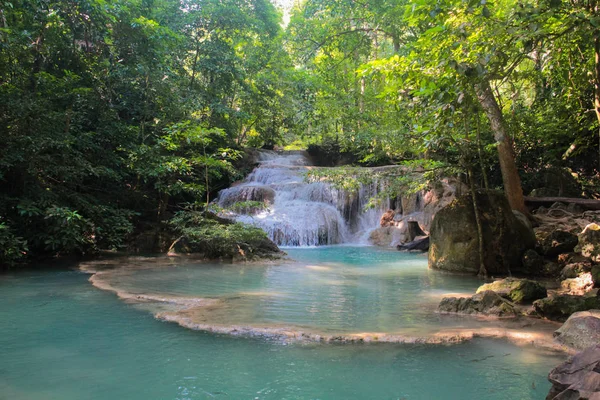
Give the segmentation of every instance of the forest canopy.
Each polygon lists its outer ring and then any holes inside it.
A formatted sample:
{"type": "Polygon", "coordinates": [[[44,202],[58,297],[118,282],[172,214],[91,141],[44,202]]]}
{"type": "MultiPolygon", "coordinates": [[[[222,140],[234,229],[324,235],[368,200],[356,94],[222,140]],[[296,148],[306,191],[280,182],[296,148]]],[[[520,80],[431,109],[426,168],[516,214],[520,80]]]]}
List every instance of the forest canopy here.
{"type": "MultiPolygon", "coordinates": [[[[1,0],[0,9],[0,264],[11,265],[24,259],[123,248],[145,232],[171,230],[173,218],[181,212],[203,210],[219,191],[249,171],[248,148],[308,149],[332,166],[344,163],[365,166],[392,164],[438,170],[446,174],[462,174],[476,186],[505,187],[509,195],[526,194],[547,184],[549,172],[560,181],[560,195],[596,196],[600,156],[600,4],[597,0],[477,1],[304,0],[295,3],[285,24],[283,11],[267,0],[1,0]]],[[[159,233],[153,245],[161,246],[159,233]]]]}

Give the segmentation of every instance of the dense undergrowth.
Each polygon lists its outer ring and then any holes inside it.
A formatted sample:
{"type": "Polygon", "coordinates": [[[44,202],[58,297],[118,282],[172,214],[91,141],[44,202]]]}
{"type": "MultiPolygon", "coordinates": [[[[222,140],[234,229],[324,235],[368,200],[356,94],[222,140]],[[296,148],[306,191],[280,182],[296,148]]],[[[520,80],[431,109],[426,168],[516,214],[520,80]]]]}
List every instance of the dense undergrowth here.
{"type": "MultiPolygon", "coordinates": [[[[600,42],[597,11],[584,2],[504,0],[494,4],[448,0],[441,2],[368,2],[315,0],[300,2],[291,10],[289,25],[281,25],[282,14],[267,0],[148,0],[124,1],[11,0],[0,3],[0,265],[5,268],[40,258],[74,254],[88,254],[107,249],[129,249],[132,241],[149,231],[168,237],[175,225],[200,241],[243,240],[256,229],[202,222],[196,229],[180,218],[183,210],[202,211],[221,189],[242,178],[253,166],[252,148],[308,149],[318,166],[377,166],[392,164],[429,173],[427,180],[452,175],[474,187],[506,187],[498,154],[515,161],[526,194],[598,197],[598,122],[593,101],[600,101],[600,72],[593,42],[600,42]],[[498,145],[509,140],[509,148],[498,145]]],[[[389,186],[390,193],[428,183],[408,181],[406,174],[398,174],[389,186]]],[[[319,179],[344,180],[341,170],[321,170],[319,179]]],[[[258,211],[256,204],[236,204],[239,210],[258,211]]],[[[162,250],[158,240],[144,251],[162,250]]]]}

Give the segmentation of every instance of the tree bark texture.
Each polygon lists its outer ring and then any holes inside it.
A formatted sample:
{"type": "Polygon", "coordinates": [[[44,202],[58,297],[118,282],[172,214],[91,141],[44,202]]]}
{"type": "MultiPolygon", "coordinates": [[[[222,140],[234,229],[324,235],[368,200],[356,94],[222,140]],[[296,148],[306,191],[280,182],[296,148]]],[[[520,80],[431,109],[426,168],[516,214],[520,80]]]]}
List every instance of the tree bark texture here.
{"type": "Polygon", "coordinates": [[[512,209],[517,210],[527,215],[529,214],[525,204],[521,182],[516,165],[510,136],[508,134],[504,121],[502,113],[492,91],[489,81],[485,80],[474,87],[479,101],[489,121],[497,146],[499,159],[505,194],[512,209]]]}
{"type": "MultiPolygon", "coordinates": [[[[597,118],[600,126],[600,30],[595,30],[594,35],[595,66],[594,97],[594,107],[597,118]]],[[[600,172],[600,127],[599,125],[598,139],[599,151],[598,169],[600,172]]]]}

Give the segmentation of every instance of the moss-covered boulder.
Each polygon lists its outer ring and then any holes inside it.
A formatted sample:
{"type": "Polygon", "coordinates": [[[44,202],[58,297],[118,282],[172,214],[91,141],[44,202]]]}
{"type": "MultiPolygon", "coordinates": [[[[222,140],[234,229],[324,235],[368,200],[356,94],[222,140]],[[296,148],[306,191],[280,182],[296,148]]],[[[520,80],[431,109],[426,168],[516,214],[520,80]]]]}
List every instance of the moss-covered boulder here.
{"type": "Polygon", "coordinates": [[[502,317],[515,317],[519,314],[514,305],[493,291],[487,290],[468,298],[447,297],[442,299],[438,307],[439,313],[452,313],[474,315],[480,315],[502,317]]]}
{"type": "Polygon", "coordinates": [[[218,217],[213,214],[194,212],[181,212],[171,222],[179,236],[173,243],[168,251],[169,255],[184,254],[194,254],[209,259],[217,259],[231,261],[248,261],[260,259],[277,259],[286,255],[267,236],[264,231],[259,228],[245,224],[232,222],[218,217]]]}
{"type": "Polygon", "coordinates": [[[547,295],[547,291],[545,287],[539,283],[531,280],[523,279],[506,278],[506,279],[499,280],[483,285],[478,288],[477,293],[483,292],[489,290],[493,291],[505,298],[509,299],[514,302],[519,304],[531,302],[538,299],[545,298],[547,295]]]}
{"type": "Polygon", "coordinates": [[[562,279],[567,279],[576,278],[581,274],[590,272],[592,269],[591,263],[569,263],[561,270],[560,277],[562,279]]]}
{"type": "Polygon", "coordinates": [[[533,303],[534,308],[537,314],[548,319],[558,321],[564,321],[572,314],[576,312],[600,308],[600,302],[597,297],[593,297],[573,295],[566,295],[557,295],[538,300],[533,303]]]}
{"type": "Polygon", "coordinates": [[[555,262],[551,261],[546,261],[548,262],[545,262],[539,275],[547,277],[555,278],[559,278],[562,270],[561,265],[555,262]]]}
{"type": "MultiPolygon", "coordinates": [[[[536,243],[536,238],[531,228],[519,220],[512,211],[503,193],[496,191],[477,191],[476,196],[483,228],[484,256],[485,266],[489,274],[506,275],[510,272],[524,272],[522,257],[525,251],[534,247],[536,243]]],[[[480,261],[479,257],[478,234],[473,205],[470,194],[459,198],[436,214],[432,223],[430,235],[429,266],[435,269],[475,274],[479,272],[480,261]]]]}
{"type": "Polygon", "coordinates": [[[576,234],[561,230],[555,230],[548,235],[542,242],[541,247],[542,253],[547,257],[557,257],[559,254],[572,252],[578,243],[578,238],[576,234]]]}
{"type": "Polygon", "coordinates": [[[600,265],[593,265],[591,269],[591,275],[594,286],[595,287],[600,287],[600,265]]]}
{"type": "Polygon", "coordinates": [[[542,273],[545,262],[544,258],[540,255],[533,249],[527,249],[523,255],[522,260],[522,273],[529,275],[539,275],[542,273]]]}

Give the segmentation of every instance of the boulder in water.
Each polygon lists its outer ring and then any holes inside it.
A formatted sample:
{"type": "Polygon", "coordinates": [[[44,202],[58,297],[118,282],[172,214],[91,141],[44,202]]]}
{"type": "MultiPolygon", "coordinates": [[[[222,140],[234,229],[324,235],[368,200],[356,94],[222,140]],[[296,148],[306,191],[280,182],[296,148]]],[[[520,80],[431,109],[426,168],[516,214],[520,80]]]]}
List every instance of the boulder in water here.
{"type": "Polygon", "coordinates": [[[391,246],[395,243],[401,242],[404,237],[401,230],[394,226],[389,226],[385,227],[380,227],[375,229],[370,233],[369,238],[370,243],[376,246],[385,247],[391,246]]]}
{"type": "Polygon", "coordinates": [[[564,294],[537,300],[533,304],[534,308],[537,314],[548,319],[558,321],[565,321],[572,314],[576,312],[600,308],[600,302],[597,297],[564,294]]]}
{"type": "Polygon", "coordinates": [[[545,287],[539,283],[535,281],[525,279],[505,278],[507,279],[498,280],[494,282],[482,285],[477,289],[477,293],[491,290],[497,293],[503,297],[507,298],[516,303],[525,303],[547,297],[547,291],[545,287]]]}
{"type": "Polygon", "coordinates": [[[478,293],[471,297],[465,298],[449,297],[443,298],[438,307],[439,313],[452,313],[476,315],[494,316],[499,317],[514,317],[519,314],[514,305],[493,291],[487,290],[478,293]]]}
{"type": "MultiPolygon", "coordinates": [[[[511,210],[506,198],[502,193],[495,191],[477,191],[476,195],[482,222],[484,247],[484,262],[488,273],[506,275],[512,272],[524,272],[522,257],[525,251],[534,247],[536,242],[535,236],[531,228],[520,221],[511,210]]],[[[477,227],[471,195],[461,197],[437,213],[431,226],[430,239],[429,264],[431,268],[443,270],[478,274],[480,264],[477,227]]]]}
{"type": "Polygon", "coordinates": [[[223,190],[219,193],[219,204],[221,207],[228,208],[238,203],[251,202],[259,202],[267,204],[273,204],[275,196],[275,191],[271,187],[264,185],[260,185],[254,184],[250,185],[242,184],[223,190]]]}
{"type": "Polygon", "coordinates": [[[600,344],[600,310],[591,310],[573,313],[567,320],[554,334],[556,340],[563,344],[576,349],[582,350],[591,346],[600,344]]]}
{"type": "Polygon", "coordinates": [[[397,249],[403,251],[417,251],[424,252],[428,251],[429,247],[429,236],[419,236],[412,241],[407,243],[402,244],[397,246],[397,249]]]}
{"type": "Polygon", "coordinates": [[[546,400],[569,400],[600,399],[600,344],[590,347],[570,358],[567,361],[556,367],[549,373],[548,378],[552,385],[546,400]]]}

